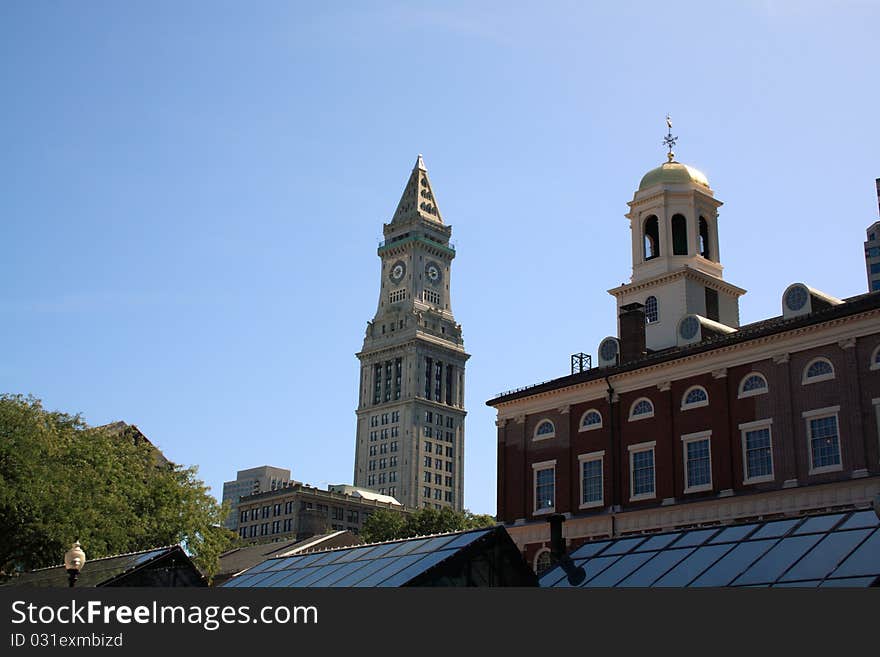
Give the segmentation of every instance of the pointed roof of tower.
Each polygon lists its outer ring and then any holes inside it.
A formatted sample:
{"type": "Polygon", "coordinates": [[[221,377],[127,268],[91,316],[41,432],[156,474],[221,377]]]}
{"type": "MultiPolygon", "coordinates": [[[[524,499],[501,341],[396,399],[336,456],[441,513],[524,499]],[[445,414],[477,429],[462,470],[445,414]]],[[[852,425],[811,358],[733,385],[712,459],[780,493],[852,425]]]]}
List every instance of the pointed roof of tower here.
{"type": "Polygon", "coordinates": [[[443,224],[442,219],[421,154],[419,154],[392,219],[392,223],[399,223],[419,218],[443,224]]]}

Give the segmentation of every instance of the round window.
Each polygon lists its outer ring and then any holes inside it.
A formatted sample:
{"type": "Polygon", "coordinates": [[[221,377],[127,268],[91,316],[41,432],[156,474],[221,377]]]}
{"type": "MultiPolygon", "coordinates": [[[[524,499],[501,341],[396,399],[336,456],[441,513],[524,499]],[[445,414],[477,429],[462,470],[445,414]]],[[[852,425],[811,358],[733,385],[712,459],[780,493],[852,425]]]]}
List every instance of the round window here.
{"type": "Polygon", "coordinates": [[[618,352],[618,347],[616,339],[607,339],[601,343],[599,351],[601,358],[605,361],[610,361],[614,360],[618,352]]]}
{"type": "Polygon", "coordinates": [[[808,295],[806,289],[801,285],[796,285],[789,289],[785,296],[785,303],[789,310],[797,311],[803,308],[807,301],[808,295]]]}
{"type": "Polygon", "coordinates": [[[691,340],[696,336],[699,328],[699,322],[695,316],[688,316],[682,320],[679,331],[682,338],[686,340],[691,340]]]}

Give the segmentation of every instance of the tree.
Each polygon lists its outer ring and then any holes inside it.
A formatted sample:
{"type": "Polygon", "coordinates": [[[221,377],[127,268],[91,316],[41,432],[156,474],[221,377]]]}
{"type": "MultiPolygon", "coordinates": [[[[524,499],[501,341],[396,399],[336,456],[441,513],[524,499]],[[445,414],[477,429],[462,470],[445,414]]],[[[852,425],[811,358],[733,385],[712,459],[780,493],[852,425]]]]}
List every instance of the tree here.
{"type": "Polygon", "coordinates": [[[58,564],[73,540],[80,540],[89,559],[173,544],[183,544],[209,578],[217,571],[219,554],[230,545],[234,534],[221,527],[227,509],[219,505],[196,475],[196,468],[176,465],[157,458],[157,449],[146,441],[127,440],[127,435],[90,427],[78,416],[44,410],[39,399],[17,395],[0,395],[0,574],[58,564]]]}
{"type": "Polygon", "coordinates": [[[365,521],[361,531],[362,537],[368,542],[378,542],[432,534],[459,531],[494,526],[496,522],[494,517],[485,514],[479,515],[466,510],[459,512],[447,507],[440,510],[424,508],[405,515],[398,512],[383,509],[375,512],[365,521]]]}

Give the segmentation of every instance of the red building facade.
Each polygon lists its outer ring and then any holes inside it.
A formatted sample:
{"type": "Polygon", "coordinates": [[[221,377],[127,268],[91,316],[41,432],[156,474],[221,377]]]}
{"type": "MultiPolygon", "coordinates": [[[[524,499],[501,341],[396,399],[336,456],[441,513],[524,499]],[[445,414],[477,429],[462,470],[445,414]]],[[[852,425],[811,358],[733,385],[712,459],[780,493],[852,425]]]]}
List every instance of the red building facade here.
{"type": "MultiPolygon", "coordinates": [[[[497,516],[535,565],[550,546],[546,517],[556,512],[567,515],[564,530],[569,547],[599,537],[869,505],[880,490],[880,292],[840,301],[797,283],[783,294],[783,316],[744,326],[727,326],[705,316],[707,307],[672,310],[665,317],[678,321],[676,342],[645,347],[644,305],[663,303],[668,272],[657,275],[655,264],[636,260],[632,285],[650,293],[648,304],[632,303],[632,289],[620,288],[620,340],[609,339],[616,350],[612,363],[600,353],[600,367],[497,397],[486,403],[497,409],[498,470],[497,516]],[[655,267],[642,277],[639,266],[655,267]],[[703,330],[693,337],[694,324],[703,330]]],[[[694,182],[672,180],[647,190],[648,195],[705,191],[703,180],[694,182]]],[[[633,211],[634,241],[639,239],[639,214],[633,211]]],[[[688,269],[695,257],[689,262],[670,262],[670,267],[688,269]]],[[[637,193],[632,206],[645,198],[637,193]]],[[[727,313],[738,320],[738,309],[727,313]]]]}

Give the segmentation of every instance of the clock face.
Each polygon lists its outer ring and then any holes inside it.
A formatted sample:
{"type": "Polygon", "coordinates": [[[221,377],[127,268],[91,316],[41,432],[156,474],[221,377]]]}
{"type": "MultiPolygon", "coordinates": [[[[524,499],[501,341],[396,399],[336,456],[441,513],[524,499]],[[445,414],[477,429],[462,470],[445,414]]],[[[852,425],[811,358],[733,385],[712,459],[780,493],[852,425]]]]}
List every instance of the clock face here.
{"type": "Polygon", "coordinates": [[[396,284],[400,282],[403,278],[406,272],[406,268],[405,264],[401,261],[397,261],[392,265],[389,276],[391,281],[396,284]]]}
{"type": "Polygon", "coordinates": [[[441,278],[441,273],[439,265],[434,262],[429,262],[426,266],[425,272],[427,277],[428,281],[435,284],[439,282],[441,278]]]}

